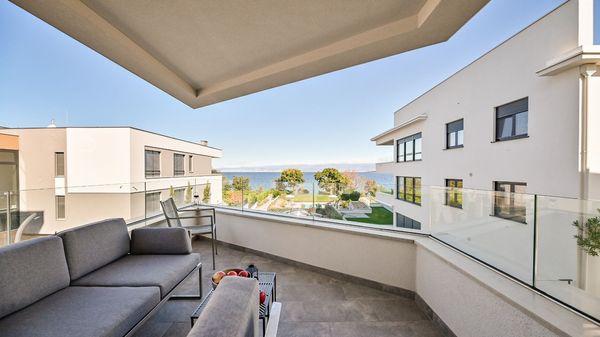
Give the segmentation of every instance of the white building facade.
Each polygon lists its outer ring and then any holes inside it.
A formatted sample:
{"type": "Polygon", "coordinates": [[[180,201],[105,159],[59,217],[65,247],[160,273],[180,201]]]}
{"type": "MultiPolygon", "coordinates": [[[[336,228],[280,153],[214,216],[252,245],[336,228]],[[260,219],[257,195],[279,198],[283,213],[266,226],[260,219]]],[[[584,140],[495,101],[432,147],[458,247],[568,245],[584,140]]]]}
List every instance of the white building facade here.
{"type": "Polygon", "coordinates": [[[469,189],[489,201],[489,210],[476,210],[517,222],[530,223],[533,212],[528,211],[530,197],[519,193],[586,199],[600,199],[600,85],[600,45],[594,45],[594,0],[568,1],[394,113],[394,127],[373,138],[377,145],[394,146],[395,161],[377,164],[377,172],[396,176],[396,188],[394,195],[378,194],[379,200],[394,207],[396,226],[427,230],[445,210],[437,204],[442,204],[452,212],[468,212],[460,189],[469,189]],[[498,199],[489,191],[500,191],[508,194],[498,199]]]}
{"type": "Polygon", "coordinates": [[[121,217],[131,222],[144,219],[161,213],[159,201],[172,196],[179,206],[198,201],[220,204],[222,196],[222,177],[212,173],[212,159],[222,157],[222,150],[208,146],[206,142],[195,143],[130,127],[74,127],[60,128],[38,128],[2,129],[3,133],[18,136],[19,178],[18,202],[21,219],[35,212],[37,221],[36,233],[50,234],[63,229],[111,217],[121,217]],[[207,186],[210,192],[205,194],[207,186]]]}

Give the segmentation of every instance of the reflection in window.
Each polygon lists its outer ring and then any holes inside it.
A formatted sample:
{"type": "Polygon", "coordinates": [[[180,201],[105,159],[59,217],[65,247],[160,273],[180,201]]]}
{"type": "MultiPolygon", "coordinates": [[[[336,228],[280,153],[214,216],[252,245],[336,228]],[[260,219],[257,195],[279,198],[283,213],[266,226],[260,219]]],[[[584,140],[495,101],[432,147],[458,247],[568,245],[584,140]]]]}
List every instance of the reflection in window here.
{"type": "Polygon", "coordinates": [[[446,194],[445,201],[446,205],[459,208],[462,208],[462,195],[463,181],[460,179],[446,179],[446,194]]]}
{"type": "Polygon", "coordinates": [[[446,124],[447,142],[447,149],[455,148],[463,146],[464,132],[464,123],[462,119],[446,124]]]}
{"type": "Polygon", "coordinates": [[[496,140],[506,140],[526,136],[528,131],[528,97],[520,100],[503,105],[496,108],[496,140]]]}
{"type": "Polygon", "coordinates": [[[397,140],[396,144],[397,158],[397,162],[417,161],[422,159],[422,140],[421,133],[419,133],[414,135],[397,140]]]}
{"type": "Polygon", "coordinates": [[[422,196],[421,193],[421,177],[405,177],[397,176],[397,199],[420,205],[422,196]]]}
{"type": "Polygon", "coordinates": [[[494,215],[500,217],[524,223],[526,223],[526,201],[525,197],[526,189],[526,183],[504,182],[495,182],[494,185],[495,192],[494,205],[494,215]]]}
{"type": "Polygon", "coordinates": [[[421,224],[420,222],[405,216],[399,213],[396,213],[396,226],[398,227],[414,229],[421,229],[421,224]]]}

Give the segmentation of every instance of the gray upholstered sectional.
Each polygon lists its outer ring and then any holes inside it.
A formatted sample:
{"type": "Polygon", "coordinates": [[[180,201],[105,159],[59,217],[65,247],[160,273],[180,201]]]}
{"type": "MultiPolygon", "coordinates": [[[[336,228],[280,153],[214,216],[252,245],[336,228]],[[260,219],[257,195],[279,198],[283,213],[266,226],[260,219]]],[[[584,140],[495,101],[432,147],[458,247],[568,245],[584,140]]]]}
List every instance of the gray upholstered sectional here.
{"type": "Polygon", "coordinates": [[[131,333],[153,312],[170,297],[175,287],[201,267],[199,254],[193,254],[188,233],[182,228],[143,228],[133,230],[131,240],[123,219],[110,219],[61,232],[57,235],[29,240],[0,248],[0,335],[4,337],[23,336],[64,337],[73,336],[82,337],[125,336],[131,333]]]}

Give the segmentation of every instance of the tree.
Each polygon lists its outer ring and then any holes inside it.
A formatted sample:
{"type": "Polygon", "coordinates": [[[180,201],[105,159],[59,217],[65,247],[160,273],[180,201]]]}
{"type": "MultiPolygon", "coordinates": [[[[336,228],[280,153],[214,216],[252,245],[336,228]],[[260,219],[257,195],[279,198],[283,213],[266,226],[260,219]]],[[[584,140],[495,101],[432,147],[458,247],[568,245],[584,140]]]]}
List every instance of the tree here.
{"type": "Polygon", "coordinates": [[[357,172],[351,171],[346,171],[341,174],[346,178],[347,182],[346,188],[350,190],[355,190],[357,187],[359,182],[359,178],[360,178],[357,172]]]}
{"type": "MultiPolygon", "coordinates": [[[[578,246],[584,251],[588,254],[592,256],[598,256],[600,252],[600,217],[596,216],[587,219],[584,223],[577,220],[573,222],[573,226],[575,226],[578,230],[578,234],[574,236],[576,238],[578,246]]],[[[600,212],[600,209],[597,211],[600,212]]]]}
{"type": "Polygon", "coordinates": [[[202,201],[205,203],[209,203],[210,202],[211,194],[211,186],[209,182],[205,187],[203,191],[203,197],[202,201]]]}
{"type": "Polygon", "coordinates": [[[239,176],[237,176],[233,178],[232,186],[234,191],[242,191],[249,190],[250,184],[250,182],[249,177],[239,176]]]}
{"type": "Polygon", "coordinates": [[[345,188],[348,184],[348,179],[335,168],[326,168],[321,171],[316,172],[314,176],[315,179],[318,183],[319,187],[326,190],[332,194],[337,194],[345,188]]]}
{"type": "Polygon", "coordinates": [[[279,183],[286,184],[289,189],[296,191],[299,185],[303,184],[305,181],[303,172],[298,169],[290,168],[282,171],[280,177],[276,179],[276,183],[280,188],[279,183]]]}
{"type": "Polygon", "coordinates": [[[364,185],[364,190],[365,194],[373,196],[375,196],[377,191],[378,191],[378,185],[376,181],[371,179],[369,180],[367,180],[364,185]]]}
{"type": "Polygon", "coordinates": [[[222,176],[222,188],[224,192],[226,192],[231,191],[232,187],[230,183],[228,178],[226,176],[222,176]]]}

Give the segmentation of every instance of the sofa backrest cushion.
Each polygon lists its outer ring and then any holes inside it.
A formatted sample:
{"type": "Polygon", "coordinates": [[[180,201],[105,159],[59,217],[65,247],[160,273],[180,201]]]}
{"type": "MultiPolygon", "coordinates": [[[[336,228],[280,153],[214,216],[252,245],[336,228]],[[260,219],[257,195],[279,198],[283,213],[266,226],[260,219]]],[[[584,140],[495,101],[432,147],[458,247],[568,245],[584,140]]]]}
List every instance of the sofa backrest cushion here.
{"type": "Polygon", "coordinates": [[[55,236],[49,236],[23,241],[0,248],[0,318],[19,310],[53,293],[69,286],[70,280],[62,240],[55,236]]]}
{"type": "Polygon", "coordinates": [[[130,242],[126,224],[124,220],[120,218],[114,218],[101,221],[77,227],[58,233],[63,240],[65,249],[65,253],[69,269],[71,280],[75,280],[116,260],[128,254],[129,250],[130,242]]]}

